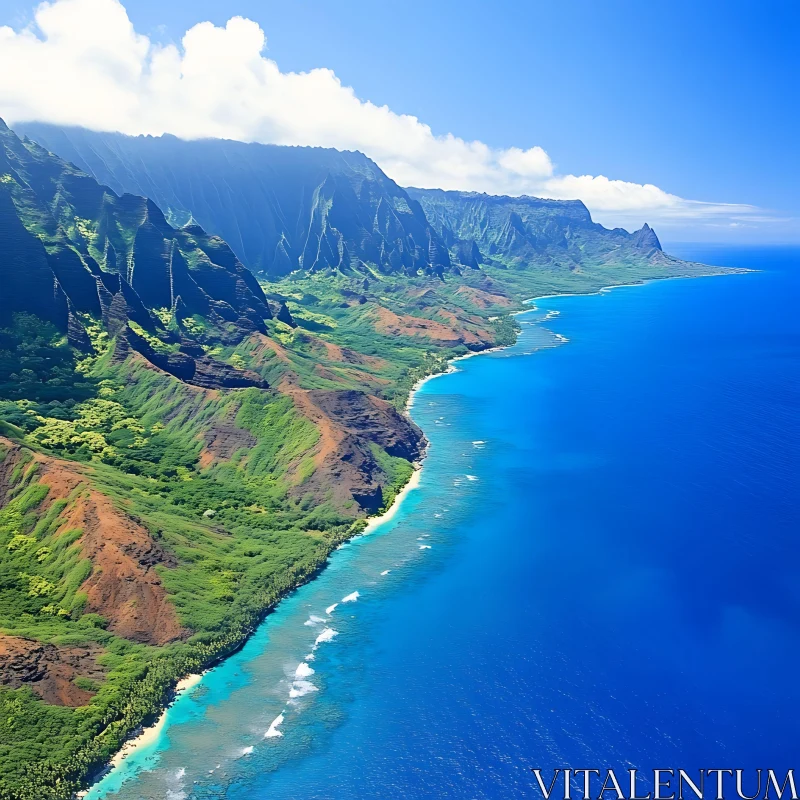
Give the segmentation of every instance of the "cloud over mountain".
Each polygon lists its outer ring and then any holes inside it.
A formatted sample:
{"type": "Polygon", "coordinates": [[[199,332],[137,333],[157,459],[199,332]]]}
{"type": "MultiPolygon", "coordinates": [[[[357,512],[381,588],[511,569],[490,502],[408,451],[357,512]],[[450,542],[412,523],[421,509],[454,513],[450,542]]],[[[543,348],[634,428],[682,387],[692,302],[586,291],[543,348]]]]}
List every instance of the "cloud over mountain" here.
{"type": "Polygon", "coordinates": [[[263,55],[267,38],[256,22],[234,16],[223,28],[202,21],[186,32],[179,46],[159,44],[135,31],[124,7],[116,0],[56,0],[37,7],[32,24],[19,30],[0,26],[0,113],[8,122],[38,120],[134,134],[168,132],[184,138],[218,137],[275,144],[328,146],[365,152],[401,185],[583,200],[603,224],[637,226],[646,219],[662,224],[689,218],[722,225],[753,213],[753,207],[686,200],[650,184],[644,185],[597,176],[560,175],[542,147],[497,149],[479,141],[468,141],[451,134],[437,135],[419,119],[360,99],[352,88],[343,85],[332,70],[322,68],[300,73],[282,72],[277,64],[263,55]]]}

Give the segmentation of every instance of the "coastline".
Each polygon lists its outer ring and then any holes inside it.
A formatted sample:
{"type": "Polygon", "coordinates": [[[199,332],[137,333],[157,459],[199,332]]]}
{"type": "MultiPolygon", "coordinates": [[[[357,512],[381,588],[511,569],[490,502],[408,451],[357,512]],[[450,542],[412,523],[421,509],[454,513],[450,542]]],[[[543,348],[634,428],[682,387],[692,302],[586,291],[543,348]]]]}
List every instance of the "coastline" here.
{"type": "MultiPolygon", "coordinates": [[[[568,292],[559,292],[533,296],[521,302],[528,307],[509,312],[509,316],[514,317],[533,312],[543,310],[535,302],[542,300],[569,297],[587,297],[605,294],[615,289],[640,287],[661,281],[719,277],[737,274],[745,274],[759,272],[754,269],[726,267],[723,272],[713,272],[697,275],[674,275],[641,280],[631,283],[620,283],[603,286],[594,291],[568,292]]],[[[457,362],[479,356],[502,351],[514,346],[519,342],[516,335],[513,343],[486,348],[485,350],[472,351],[449,359],[445,370],[433,373],[421,378],[412,386],[405,404],[405,412],[408,417],[414,405],[417,392],[429,381],[458,371],[457,362]]],[[[371,517],[364,531],[366,533],[394,516],[400,504],[408,492],[419,485],[426,452],[414,465],[415,472],[396,497],[392,505],[384,514],[377,517],[371,517]]],[[[563,337],[558,340],[558,344],[565,344],[570,341],[563,337]]]]}
{"type": "MultiPolygon", "coordinates": [[[[84,798],[108,773],[117,768],[132,754],[156,742],[166,725],[169,709],[182,693],[197,685],[208,670],[202,673],[188,675],[178,681],[169,702],[162,710],[155,722],[143,728],[132,738],[126,740],[121,748],[91,780],[87,788],[75,794],[75,798],[84,798]]],[[[511,317],[542,310],[534,303],[540,300],[567,297],[596,296],[617,288],[641,287],[657,281],[747,273],[757,271],[733,268],[723,272],[714,272],[703,275],[678,275],[639,281],[628,284],[613,284],[601,287],[595,291],[553,293],[531,297],[523,302],[527,307],[508,313],[511,317]]],[[[420,485],[424,463],[427,453],[427,448],[418,461],[413,463],[413,471],[403,488],[398,492],[389,508],[381,514],[369,517],[364,528],[346,541],[369,534],[395,516],[407,496],[420,485]]],[[[447,368],[419,379],[412,387],[405,405],[405,414],[409,415],[419,390],[430,380],[459,371],[456,362],[478,356],[503,351],[518,344],[518,336],[513,342],[455,356],[447,361],[447,368]]],[[[291,588],[284,597],[301,587],[302,582],[291,588]]],[[[331,553],[319,567],[326,568],[331,553]]]]}
{"type": "Polygon", "coordinates": [[[402,489],[398,492],[389,508],[381,514],[370,517],[365,528],[363,530],[360,535],[365,535],[370,533],[376,528],[387,522],[395,516],[405,498],[408,494],[419,486],[423,466],[424,454],[423,459],[413,464],[414,471],[402,489]]]}
{"type": "Polygon", "coordinates": [[[198,685],[207,671],[200,673],[193,673],[180,679],[173,690],[171,700],[161,711],[156,721],[147,726],[140,727],[135,735],[125,741],[121,748],[115,753],[105,766],[102,771],[98,773],[87,788],[75,794],[75,798],[85,798],[89,793],[105,776],[118,767],[129,757],[135,753],[157,742],[167,722],[167,716],[171,706],[178,698],[182,694],[198,685]]]}

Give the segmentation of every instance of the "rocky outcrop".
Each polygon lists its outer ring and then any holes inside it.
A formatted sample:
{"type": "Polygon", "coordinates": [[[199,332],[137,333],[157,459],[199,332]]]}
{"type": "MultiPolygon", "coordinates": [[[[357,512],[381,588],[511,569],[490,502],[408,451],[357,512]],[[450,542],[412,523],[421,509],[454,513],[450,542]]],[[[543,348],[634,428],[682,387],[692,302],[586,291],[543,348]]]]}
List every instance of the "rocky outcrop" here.
{"type": "Polygon", "coordinates": [[[298,494],[314,493],[321,497],[330,497],[339,508],[346,509],[355,501],[358,510],[374,514],[384,506],[384,491],[389,483],[389,477],[382,469],[371,446],[376,445],[391,455],[413,460],[419,458],[426,444],[425,437],[416,425],[387,402],[358,391],[339,391],[303,390],[294,387],[287,389],[299,411],[314,423],[321,435],[315,454],[315,471],[309,480],[296,488],[298,494]]]}
{"type": "Polygon", "coordinates": [[[15,689],[26,686],[47,703],[54,705],[77,707],[88,704],[95,692],[79,685],[74,680],[82,678],[90,686],[94,681],[103,682],[106,672],[97,662],[97,656],[102,653],[102,647],[93,643],[67,647],[44,643],[25,638],[0,634],[0,686],[15,689]]]}
{"type": "Polygon", "coordinates": [[[268,302],[271,311],[274,318],[292,327],[297,327],[297,324],[293,318],[283,298],[277,298],[269,297],[268,302]]]}
{"type": "Polygon", "coordinates": [[[391,455],[415,461],[420,457],[425,441],[422,432],[409,418],[401,414],[388,402],[355,390],[331,391],[313,390],[308,392],[309,399],[324,415],[343,430],[352,435],[379,445],[391,455]]]}
{"type": "Polygon", "coordinates": [[[662,248],[659,240],[654,230],[646,223],[641,229],[633,234],[633,243],[635,247],[649,255],[655,251],[661,252],[662,248]]]}
{"type": "Polygon", "coordinates": [[[142,336],[137,333],[130,327],[126,327],[117,340],[115,358],[118,362],[125,359],[131,350],[137,352],[153,365],[186,383],[208,389],[228,389],[254,387],[268,388],[268,384],[256,373],[251,370],[240,370],[205,354],[203,348],[195,343],[189,342],[181,343],[179,351],[166,353],[159,352],[142,336]]]}
{"type": "Polygon", "coordinates": [[[479,269],[482,262],[482,256],[476,242],[471,239],[466,240],[459,240],[454,244],[456,258],[458,262],[473,269],[479,269]]]}

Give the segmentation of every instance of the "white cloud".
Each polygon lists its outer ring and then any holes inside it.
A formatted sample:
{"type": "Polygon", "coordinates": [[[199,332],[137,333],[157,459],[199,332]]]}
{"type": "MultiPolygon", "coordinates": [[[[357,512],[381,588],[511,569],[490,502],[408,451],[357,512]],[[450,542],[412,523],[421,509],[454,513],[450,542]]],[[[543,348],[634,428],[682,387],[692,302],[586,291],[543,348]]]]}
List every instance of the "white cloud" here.
{"type": "Polygon", "coordinates": [[[285,73],[263,53],[267,39],[257,23],[236,16],[223,28],[204,21],[187,30],[180,47],[159,45],[135,31],[123,6],[116,0],[56,0],[37,7],[33,24],[20,30],[0,26],[0,113],[8,122],[38,120],[134,134],[168,132],[184,138],[215,137],[280,144],[311,145],[362,150],[402,185],[480,191],[498,194],[528,194],[559,199],[582,199],[601,223],[637,227],[643,222],[717,221],[750,215],[754,208],[686,200],[649,184],[643,185],[596,176],[558,175],[547,153],[541,147],[499,149],[448,134],[438,137],[420,120],[362,100],[328,68],[301,73],[285,73]]]}

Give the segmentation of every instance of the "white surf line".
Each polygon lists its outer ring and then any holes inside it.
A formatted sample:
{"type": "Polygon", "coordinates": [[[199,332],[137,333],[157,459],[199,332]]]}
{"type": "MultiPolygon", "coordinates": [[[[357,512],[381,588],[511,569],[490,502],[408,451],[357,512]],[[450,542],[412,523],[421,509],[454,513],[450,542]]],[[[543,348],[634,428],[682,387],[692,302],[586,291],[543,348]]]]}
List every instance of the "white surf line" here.
{"type": "Polygon", "coordinates": [[[342,599],[341,602],[344,603],[356,602],[360,596],[360,594],[357,590],[342,599]]]}
{"type": "Polygon", "coordinates": [[[282,737],[283,733],[278,728],[283,723],[285,718],[282,711],[273,721],[264,735],[264,738],[271,738],[282,737]]]}

